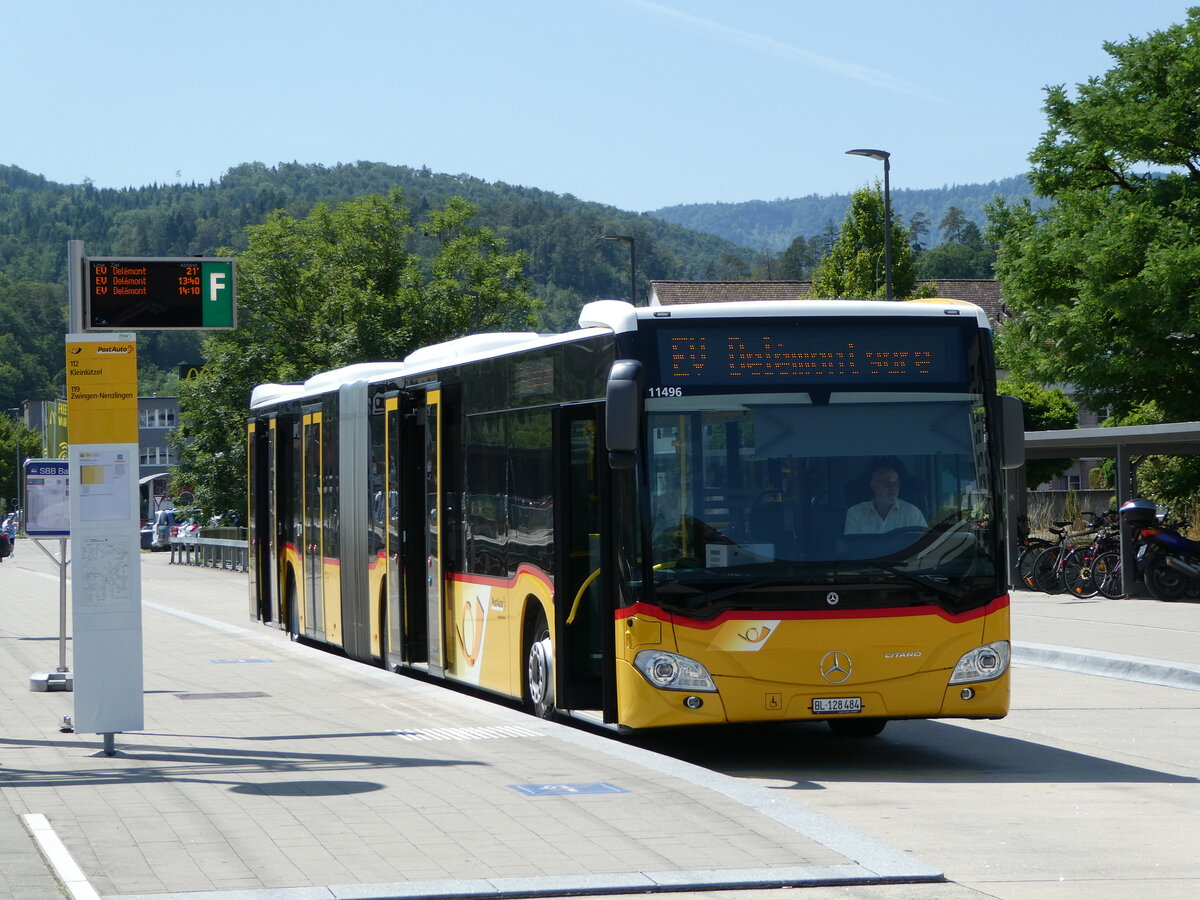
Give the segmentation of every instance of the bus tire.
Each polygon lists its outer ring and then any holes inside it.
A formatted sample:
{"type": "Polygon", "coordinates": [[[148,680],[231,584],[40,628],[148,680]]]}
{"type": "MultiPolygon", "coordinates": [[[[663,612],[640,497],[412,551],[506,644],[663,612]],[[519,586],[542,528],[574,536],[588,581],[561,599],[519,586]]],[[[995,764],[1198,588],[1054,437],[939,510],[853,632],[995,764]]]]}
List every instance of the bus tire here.
{"type": "Polygon", "coordinates": [[[865,738],[878,736],[884,729],[889,720],[881,718],[846,718],[842,719],[830,719],[826,722],[835,736],[842,737],[865,738]]]}
{"type": "Polygon", "coordinates": [[[534,620],[534,626],[528,630],[525,642],[524,699],[526,710],[539,718],[551,718],[555,709],[554,698],[553,648],[547,623],[543,613],[539,611],[534,620]]]}

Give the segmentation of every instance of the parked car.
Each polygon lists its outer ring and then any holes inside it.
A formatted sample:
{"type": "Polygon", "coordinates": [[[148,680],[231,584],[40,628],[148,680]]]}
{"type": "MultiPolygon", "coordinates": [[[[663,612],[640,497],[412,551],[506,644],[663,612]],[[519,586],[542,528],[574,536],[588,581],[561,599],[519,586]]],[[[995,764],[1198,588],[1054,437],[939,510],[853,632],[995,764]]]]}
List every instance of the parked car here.
{"type": "Polygon", "coordinates": [[[140,546],[142,550],[148,550],[152,549],[152,545],[154,530],[154,526],[153,522],[145,522],[140,529],[140,546]]]}
{"type": "Polygon", "coordinates": [[[153,551],[169,550],[171,539],[177,531],[178,525],[176,518],[176,510],[172,509],[156,511],[152,526],[152,534],[150,548],[153,551]]]}
{"type": "Polygon", "coordinates": [[[153,526],[154,531],[151,544],[151,550],[169,550],[173,540],[196,540],[199,536],[199,509],[176,508],[175,509],[159,510],[155,515],[153,526]]]}

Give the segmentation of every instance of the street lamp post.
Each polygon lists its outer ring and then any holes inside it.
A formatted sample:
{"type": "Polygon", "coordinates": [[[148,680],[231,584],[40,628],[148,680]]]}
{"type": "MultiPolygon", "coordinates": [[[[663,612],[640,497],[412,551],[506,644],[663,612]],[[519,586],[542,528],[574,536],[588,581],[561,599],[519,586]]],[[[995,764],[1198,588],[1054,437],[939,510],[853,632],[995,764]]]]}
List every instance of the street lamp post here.
{"type": "Polygon", "coordinates": [[[630,246],[630,289],[631,305],[636,306],[636,290],[635,283],[636,269],[635,240],[632,236],[622,235],[606,235],[602,236],[604,240],[611,240],[625,242],[630,246]]]}
{"type": "Polygon", "coordinates": [[[889,177],[890,169],[890,152],[876,149],[853,149],[845,152],[849,155],[863,156],[883,162],[884,172],[884,202],[885,206],[884,227],[885,257],[885,299],[893,300],[892,274],[891,210],[889,177]]]}

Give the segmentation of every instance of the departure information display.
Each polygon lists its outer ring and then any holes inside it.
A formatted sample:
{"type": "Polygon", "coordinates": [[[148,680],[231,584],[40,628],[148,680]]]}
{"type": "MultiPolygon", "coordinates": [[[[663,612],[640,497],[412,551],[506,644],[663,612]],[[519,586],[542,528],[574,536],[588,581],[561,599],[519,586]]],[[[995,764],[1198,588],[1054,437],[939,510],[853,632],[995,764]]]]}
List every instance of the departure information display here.
{"type": "Polygon", "coordinates": [[[234,261],[230,258],[85,258],[86,329],[205,329],[234,327],[234,261]]]}
{"type": "Polygon", "coordinates": [[[778,383],[840,385],[951,383],[963,380],[962,328],[882,324],[865,320],[836,324],[814,324],[743,321],[734,323],[674,323],[658,332],[660,384],[680,387],[778,383]]]}

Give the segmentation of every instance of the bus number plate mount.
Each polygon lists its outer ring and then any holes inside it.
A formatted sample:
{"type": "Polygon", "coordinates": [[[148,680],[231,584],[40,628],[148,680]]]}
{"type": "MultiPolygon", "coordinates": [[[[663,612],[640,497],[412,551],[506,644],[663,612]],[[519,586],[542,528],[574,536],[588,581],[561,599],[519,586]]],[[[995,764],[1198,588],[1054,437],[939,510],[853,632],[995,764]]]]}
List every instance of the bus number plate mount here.
{"type": "Polygon", "coordinates": [[[814,714],[849,714],[862,713],[862,697],[839,697],[837,698],[814,698],[812,708],[814,714]]]}

